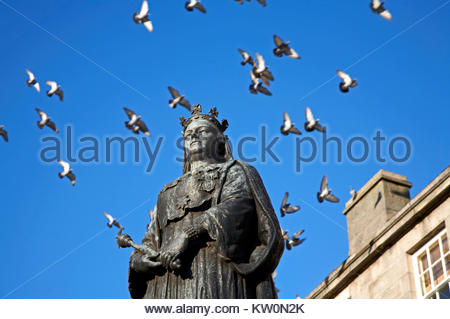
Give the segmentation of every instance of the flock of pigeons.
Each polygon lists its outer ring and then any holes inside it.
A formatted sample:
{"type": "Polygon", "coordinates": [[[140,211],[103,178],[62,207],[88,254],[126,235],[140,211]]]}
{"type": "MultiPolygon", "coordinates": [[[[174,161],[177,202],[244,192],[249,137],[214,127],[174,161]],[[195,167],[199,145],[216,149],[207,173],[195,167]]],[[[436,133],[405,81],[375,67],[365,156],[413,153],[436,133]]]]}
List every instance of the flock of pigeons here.
{"type": "MultiPolygon", "coordinates": [[[[268,96],[272,95],[268,88],[273,81],[274,77],[262,55],[256,53],[254,58],[246,51],[238,49],[243,59],[240,64],[245,67],[246,63],[251,66],[249,91],[253,94],[261,93],[268,96]]],[[[127,108],[123,107],[128,119],[125,123],[125,127],[136,134],[142,133],[150,137],[149,131],[141,116],[127,108]]],[[[290,58],[300,60],[300,56],[290,45],[290,41],[284,41],[277,35],[273,35],[274,46],[273,53],[276,57],[286,56],[290,58]]],[[[153,23],[150,19],[148,1],[144,0],[139,11],[133,14],[133,21],[137,24],[142,24],[150,32],[154,31],[153,23]]],[[[332,194],[332,189],[328,187],[328,181],[327,176],[323,176],[317,196],[317,201],[321,204],[324,200],[335,203],[339,202],[339,198],[332,194]]],[[[191,112],[192,108],[190,102],[176,88],[168,87],[171,98],[168,102],[170,108],[176,108],[179,104],[191,112]]],[[[319,124],[319,119],[314,116],[308,105],[305,110],[305,118],[304,129],[308,132],[318,131],[323,133],[326,129],[319,124]]],[[[341,92],[346,93],[352,88],[357,87],[357,80],[341,70],[337,70],[337,74],[340,79],[339,88],[341,92]]],[[[289,237],[288,230],[282,230],[287,251],[303,243],[305,239],[300,238],[304,230],[298,231],[289,237]]],[[[295,134],[302,134],[292,121],[288,114],[284,111],[283,118],[283,123],[280,129],[282,135],[295,134]]],[[[45,111],[35,108],[41,119],[37,123],[40,130],[47,126],[56,133],[60,131],[45,111]]],[[[372,11],[387,20],[392,20],[392,16],[389,11],[384,8],[384,1],[371,0],[370,7],[372,11]]],[[[280,209],[281,218],[300,210],[300,206],[287,203],[289,195],[287,191],[283,198],[280,209]]],[[[63,170],[57,174],[61,179],[65,177],[69,179],[72,185],[75,186],[76,178],[68,162],[58,160],[63,170]]],[[[45,93],[50,97],[57,95],[62,103],[64,99],[64,92],[56,81],[45,81],[49,88],[45,93]]],[[[190,12],[196,10],[206,14],[206,9],[199,0],[190,0],[185,3],[185,9],[190,12]]],[[[32,87],[40,94],[41,87],[34,74],[27,69],[26,72],[28,76],[26,83],[27,87],[32,87]]],[[[108,227],[116,226],[122,230],[123,228],[112,216],[105,213],[108,223],[108,227]]],[[[0,125],[0,136],[8,143],[8,135],[4,125],[0,125]]],[[[357,192],[350,186],[350,193],[354,201],[357,196],[357,192]]],[[[257,0],[262,6],[266,6],[266,0],[257,0]]],[[[242,5],[245,0],[234,0],[242,5]]]]}

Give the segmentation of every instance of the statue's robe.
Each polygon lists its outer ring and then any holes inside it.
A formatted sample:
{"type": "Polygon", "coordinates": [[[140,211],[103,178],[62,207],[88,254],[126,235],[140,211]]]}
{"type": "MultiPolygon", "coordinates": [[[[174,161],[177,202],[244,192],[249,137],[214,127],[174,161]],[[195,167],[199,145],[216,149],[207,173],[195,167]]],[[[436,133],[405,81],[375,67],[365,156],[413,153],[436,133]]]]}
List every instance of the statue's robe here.
{"type": "Polygon", "coordinates": [[[187,173],[164,187],[158,196],[157,211],[142,242],[146,246],[158,251],[168,245],[176,235],[195,223],[207,231],[202,236],[190,242],[189,249],[181,256],[182,268],[176,272],[160,267],[149,273],[139,272],[130,267],[138,251],[134,251],[130,258],[129,289],[132,298],[278,298],[271,275],[278,263],[284,249],[281,229],[269,198],[259,175],[253,167],[240,161],[232,160],[224,163],[209,165],[187,173]]]}

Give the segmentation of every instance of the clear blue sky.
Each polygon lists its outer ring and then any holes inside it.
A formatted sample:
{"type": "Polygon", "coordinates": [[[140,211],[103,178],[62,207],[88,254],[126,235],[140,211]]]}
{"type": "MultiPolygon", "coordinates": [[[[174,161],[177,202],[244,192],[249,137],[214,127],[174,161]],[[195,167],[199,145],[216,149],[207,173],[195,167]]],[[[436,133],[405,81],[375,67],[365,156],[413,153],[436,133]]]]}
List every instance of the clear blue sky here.
{"type": "MultiPolygon", "coordinates": [[[[233,142],[245,136],[259,136],[260,126],[266,125],[268,138],[279,137],[283,111],[287,111],[303,132],[304,110],[307,104],[327,127],[330,135],[342,137],[344,142],[355,136],[365,137],[370,143],[370,156],[364,163],[352,163],[345,154],[341,163],[336,162],[336,147],[329,147],[329,160],[324,163],[319,159],[295,172],[295,136],[282,137],[273,149],[282,162],[276,163],[269,157],[263,164],[256,144],[248,143],[244,154],[257,156],[256,164],[277,211],[284,192],[291,192],[290,202],[301,204],[301,212],[281,219],[282,226],[292,232],[304,228],[305,243],[282,256],[276,280],[282,298],[304,297],[346,258],[348,252],[346,218],[342,215],[350,185],[358,189],[379,170],[383,169],[406,175],[413,184],[412,196],[420,191],[449,164],[450,72],[450,4],[428,16],[447,1],[387,1],[386,6],[395,18],[391,23],[371,13],[368,1],[269,0],[266,9],[254,1],[240,5],[231,0],[203,0],[207,14],[186,11],[182,0],[149,1],[155,31],[151,34],[133,22],[132,14],[140,8],[141,0],[113,1],[6,1],[14,10],[0,0],[0,81],[0,125],[5,125],[10,137],[10,143],[0,142],[0,176],[1,180],[0,217],[2,250],[0,268],[0,297],[15,298],[128,298],[127,281],[129,250],[118,250],[114,237],[116,232],[106,228],[103,210],[119,218],[133,239],[141,241],[149,220],[147,211],[154,206],[160,189],[181,174],[182,167],[174,158],[181,155],[175,144],[180,135],[179,116],[188,116],[183,108],[168,108],[168,84],[187,94],[189,102],[202,104],[205,111],[214,105],[230,124],[228,134],[233,142]],[[72,163],[78,184],[72,188],[69,182],[58,178],[59,164],[40,162],[41,137],[55,135],[47,128],[37,129],[35,106],[46,111],[61,129],[59,137],[65,141],[64,125],[72,125],[75,151],[84,145],[76,141],[85,135],[100,138],[100,157],[104,158],[104,138],[108,136],[135,136],[124,128],[124,105],[143,115],[152,135],[148,140],[153,148],[159,137],[165,138],[152,171],[148,174],[145,147],[140,141],[142,162],[133,163],[129,148],[127,162],[120,164],[118,150],[114,149],[111,163],[72,163]],[[240,66],[239,48],[261,53],[275,76],[271,89],[273,97],[249,94],[249,68],[240,66]],[[411,141],[412,153],[408,161],[400,164],[388,159],[384,164],[375,160],[372,138],[378,129],[389,139],[403,135],[411,141]],[[299,61],[272,55],[274,33],[289,41],[302,57],[299,61]],[[340,204],[318,203],[315,197],[323,174],[328,175],[330,185],[341,199],[340,204]],[[360,84],[346,95],[339,92],[335,70],[350,67],[348,71],[360,84]],[[45,80],[58,80],[65,91],[65,102],[45,96],[45,80]],[[25,85],[27,67],[33,71],[41,83],[42,90],[40,94],[25,85]]],[[[316,139],[321,153],[321,140],[318,132],[303,134],[316,139]]],[[[384,142],[382,152],[387,158],[388,146],[384,142]]]]}

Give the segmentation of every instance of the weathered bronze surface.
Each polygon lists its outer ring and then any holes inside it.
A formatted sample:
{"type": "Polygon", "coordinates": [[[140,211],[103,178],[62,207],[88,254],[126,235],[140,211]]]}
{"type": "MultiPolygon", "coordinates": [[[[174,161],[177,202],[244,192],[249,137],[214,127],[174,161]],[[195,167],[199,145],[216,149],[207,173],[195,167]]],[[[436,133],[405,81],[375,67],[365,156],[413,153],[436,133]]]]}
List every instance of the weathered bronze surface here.
{"type": "Polygon", "coordinates": [[[216,120],[217,112],[214,108],[209,114],[200,114],[201,108],[194,105],[191,118],[182,120],[185,147],[183,175],[165,186],[158,195],[157,208],[153,213],[150,226],[142,242],[143,246],[159,253],[158,259],[152,259],[144,254],[142,250],[135,250],[130,257],[129,280],[129,290],[132,298],[278,298],[271,275],[280,260],[283,250],[283,241],[280,226],[262,181],[256,169],[245,163],[233,159],[224,132],[229,125],[225,120],[220,123],[216,120]]]}

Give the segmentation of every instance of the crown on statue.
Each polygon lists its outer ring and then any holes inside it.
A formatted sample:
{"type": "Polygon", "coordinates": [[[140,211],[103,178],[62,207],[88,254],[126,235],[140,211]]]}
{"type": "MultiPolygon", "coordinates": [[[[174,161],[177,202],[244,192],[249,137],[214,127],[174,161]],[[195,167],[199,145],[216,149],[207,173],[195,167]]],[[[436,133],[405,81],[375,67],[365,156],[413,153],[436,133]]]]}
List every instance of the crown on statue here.
{"type": "Polygon", "coordinates": [[[216,118],[219,114],[216,108],[217,107],[212,108],[208,113],[210,114],[205,114],[199,113],[203,110],[202,109],[200,104],[196,104],[191,107],[191,112],[192,116],[191,117],[187,119],[184,117],[180,117],[180,122],[182,126],[183,126],[185,130],[189,124],[193,121],[201,119],[210,121],[211,122],[216,125],[218,129],[222,132],[224,132],[228,127],[228,121],[225,119],[220,122],[216,118]]]}

